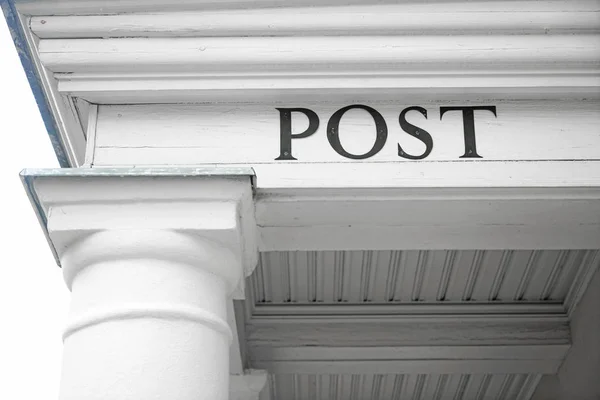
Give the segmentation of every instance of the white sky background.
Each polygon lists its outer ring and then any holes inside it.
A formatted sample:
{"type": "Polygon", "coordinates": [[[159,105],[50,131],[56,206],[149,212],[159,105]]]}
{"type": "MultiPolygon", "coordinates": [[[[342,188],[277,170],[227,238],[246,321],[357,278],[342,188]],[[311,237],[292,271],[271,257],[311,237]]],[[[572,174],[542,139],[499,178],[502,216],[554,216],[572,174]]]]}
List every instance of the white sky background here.
{"type": "Polygon", "coordinates": [[[43,168],[58,167],[58,163],[4,19],[0,19],[0,137],[2,141],[0,160],[0,192],[1,206],[0,254],[2,258],[0,284],[0,399],[57,399],[59,387],[62,351],[61,331],[65,324],[68,307],[69,293],[62,279],[61,271],[56,265],[34,213],[19,179],[19,171],[24,168],[43,168]]]}

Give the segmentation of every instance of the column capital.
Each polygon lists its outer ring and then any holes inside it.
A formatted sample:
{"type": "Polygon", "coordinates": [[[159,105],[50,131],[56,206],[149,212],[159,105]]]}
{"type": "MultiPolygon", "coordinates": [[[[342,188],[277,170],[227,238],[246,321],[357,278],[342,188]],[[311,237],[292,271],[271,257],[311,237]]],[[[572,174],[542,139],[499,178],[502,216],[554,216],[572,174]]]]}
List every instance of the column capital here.
{"type": "MultiPolygon", "coordinates": [[[[112,256],[127,257],[144,256],[135,253],[139,249],[153,252],[152,257],[179,257],[183,263],[195,263],[195,257],[206,257],[207,248],[196,245],[201,242],[229,249],[231,254],[240,261],[247,277],[257,264],[257,242],[252,188],[253,170],[246,168],[175,168],[171,169],[127,168],[80,168],[74,169],[24,170],[20,175],[59,265],[64,266],[66,282],[69,286],[74,273],[70,265],[86,265],[81,260],[112,256]],[[86,243],[102,241],[107,248],[102,254],[94,253],[86,243]]],[[[214,268],[224,265],[216,261],[214,268]]],[[[219,271],[228,278],[226,271],[219,271]]]]}

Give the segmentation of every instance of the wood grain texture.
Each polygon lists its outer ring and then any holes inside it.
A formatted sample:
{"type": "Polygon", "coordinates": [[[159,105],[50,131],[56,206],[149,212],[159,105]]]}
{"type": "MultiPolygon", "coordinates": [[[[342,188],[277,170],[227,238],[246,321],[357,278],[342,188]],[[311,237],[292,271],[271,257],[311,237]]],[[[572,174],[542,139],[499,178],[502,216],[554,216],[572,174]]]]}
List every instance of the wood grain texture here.
{"type": "MultiPolygon", "coordinates": [[[[66,158],[63,162],[72,167],[80,167],[84,162],[86,147],[86,137],[79,114],[72,98],[58,90],[59,83],[53,74],[44,67],[39,56],[39,40],[31,30],[26,28],[28,24],[28,17],[19,13],[18,18],[23,27],[24,37],[30,50],[32,67],[27,73],[38,77],[41,89],[44,93],[43,97],[35,100],[43,102],[41,108],[42,115],[49,119],[48,124],[55,126],[48,128],[49,132],[56,130],[57,137],[53,138],[51,133],[51,139],[61,148],[60,153],[57,149],[57,155],[62,152],[66,158]]],[[[26,48],[20,51],[26,52],[26,48]]]]}
{"type": "Polygon", "coordinates": [[[516,344],[527,345],[546,344],[559,345],[569,344],[570,334],[567,322],[559,317],[554,321],[549,317],[537,319],[532,314],[520,317],[504,318],[494,322],[493,318],[473,318],[469,321],[461,320],[459,316],[449,316],[446,321],[427,321],[427,317],[423,317],[421,321],[404,321],[397,317],[369,317],[345,316],[344,318],[328,317],[317,319],[308,317],[296,318],[256,318],[247,325],[246,334],[249,345],[260,345],[277,347],[316,346],[346,347],[363,346],[368,343],[391,347],[406,346],[457,345],[501,345],[516,344]]]}
{"type": "Polygon", "coordinates": [[[595,248],[600,238],[600,202],[598,198],[585,200],[553,199],[492,199],[466,200],[462,198],[406,198],[402,196],[382,198],[362,197],[356,193],[354,198],[343,196],[320,202],[313,198],[304,199],[291,196],[266,198],[257,202],[257,220],[261,242],[260,248],[264,251],[289,250],[361,250],[365,249],[386,250],[391,248],[400,250],[421,249],[443,250],[452,249],[578,249],[595,248]]]}
{"type": "MultiPolygon", "coordinates": [[[[142,164],[201,164],[224,163],[256,164],[347,163],[358,163],[339,154],[329,144],[326,132],[328,122],[334,112],[349,104],[313,102],[291,103],[192,105],[101,106],[99,110],[96,140],[96,165],[142,164]],[[292,154],[298,161],[276,161],[280,154],[280,114],[276,107],[303,107],[312,109],[320,118],[319,130],[308,138],[292,140],[292,154]]],[[[437,161],[459,161],[465,150],[462,114],[456,111],[449,112],[440,118],[440,107],[454,105],[494,105],[497,109],[497,117],[486,111],[475,111],[475,128],[478,153],[486,161],[600,160],[600,101],[517,101],[485,100],[462,103],[437,101],[411,104],[401,100],[397,102],[382,102],[372,101],[367,104],[377,110],[385,118],[388,134],[386,144],[378,154],[359,163],[388,162],[407,164],[416,162],[398,156],[398,144],[407,153],[420,156],[425,150],[424,144],[401,129],[398,120],[399,112],[412,105],[419,105],[427,109],[427,118],[415,111],[408,112],[406,117],[409,122],[430,133],[433,140],[433,149],[424,162],[437,161]]],[[[354,154],[363,154],[373,147],[375,136],[375,122],[365,110],[349,110],[342,118],[339,129],[341,143],[347,151],[354,154]]],[[[308,125],[307,117],[301,113],[292,113],[292,133],[304,132],[308,125]]]]}
{"type": "MultiPolygon", "coordinates": [[[[309,138],[292,140],[292,153],[297,161],[277,161],[280,151],[278,104],[101,106],[98,117],[94,162],[96,166],[134,165],[139,166],[165,166],[209,164],[251,166],[257,174],[256,210],[261,250],[466,249],[594,249],[600,240],[600,205],[597,189],[600,185],[600,136],[597,131],[600,102],[594,101],[501,101],[496,102],[498,117],[482,112],[476,114],[477,150],[484,159],[472,160],[458,158],[465,152],[461,113],[449,114],[440,121],[439,108],[442,102],[423,103],[428,112],[428,119],[417,113],[406,118],[431,133],[434,143],[433,151],[426,160],[411,161],[397,156],[398,143],[411,154],[420,154],[425,146],[401,130],[397,119],[400,110],[409,105],[390,102],[375,102],[370,105],[382,113],[388,126],[388,141],[378,154],[367,160],[350,160],[336,153],[328,142],[324,127],[332,114],[344,104],[319,103],[297,106],[311,106],[321,117],[321,127],[309,138]]],[[[372,116],[361,110],[349,111],[340,124],[341,139],[349,152],[360,154],[373,145],[375,128],[372,116]]],[[[296,114],[292,131],[300,132],[307,127],[306,118],[296,114]]]]}
{"type": "Polygon", "coordinates": [[[574,2],[573,6],[566,8],[553,1],[521,1],[517,7],[509,3],[471,2],[448,3],[440,2],[387,4],[351,5],[339,7],[329,5],[325,2],[316,7],[300,7],[292,2],[286,7],[254,9],[215,10],[176,12],[75,16],[48,16],[32,17],[31,29],[40,38],[58,38],[137,37],[235,36],[354,35],[371,35],[446,33],[459,34],[479,33],[488,34],[509,31],[513,33],[554,33],[561,32],[578,33],[593,32],[599,30],[600,16],[594,10],[592,2],[588,4],[574,2]]]}
{"type": "Polygon", "coordinates": [[[205,72],[236,72],[254,69],[273,72],[300,71],[315,73],[334,70],[340,73],[356,71],[367,72],[460,70],[467,71],[541,69],[556,71],[567,68],[597,70],[600,63],[600,38],[596,35],[545,35],[439,36],[314,37],[287,37],[185,38],[69,39],[41,40],[39,47],[40,57],[45,67],[54,72],[131,72],[193,72],[201,69],[205,72]]]}
{"type": "MultiPolygon", "coordinates": [[[[174,3],[168,3],[158,0],[18,0],[16,2],[20,10],[30,15],[103,14],[134,13],[143,6],[145,12],[186,11],[227,10],[246,10],[254,8],[278,8],[338,6],[392,5],[397,4],[397,0],[248,0],[179,0],[174,3]]],[[[517,3],[510,1],[503,0],[499,1],[473,1],[465,2],[464,9],[475,11],[483,9],[490,11],[541,11],[545,9],[549,11],[587,11],[592,12],[598,10],[598,3],[592,0],[574,0],[567,3],[558,0],[542,1],[524,1],[517,3]]],[[[442,0],[428,2],[430,9],[438,9],[448,3],[442,0]]]]}

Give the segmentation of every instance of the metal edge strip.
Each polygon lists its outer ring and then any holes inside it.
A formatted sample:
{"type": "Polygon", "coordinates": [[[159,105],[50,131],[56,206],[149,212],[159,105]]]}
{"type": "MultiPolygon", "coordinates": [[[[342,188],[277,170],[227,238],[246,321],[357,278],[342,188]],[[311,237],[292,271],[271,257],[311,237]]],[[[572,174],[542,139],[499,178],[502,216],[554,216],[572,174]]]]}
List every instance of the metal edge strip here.
{"type": "Polygon", "coordinates": [[[30,202],[33,208],[40,225],[54,257],[57,264],[60,268],[60,260],[57,252],[55,247],[50,238],[48,228],[47,217],[45,212],[40,202],[37,194],[34,187],[34,175],[26,175],[21,172],[20,177],[30,202]]]}

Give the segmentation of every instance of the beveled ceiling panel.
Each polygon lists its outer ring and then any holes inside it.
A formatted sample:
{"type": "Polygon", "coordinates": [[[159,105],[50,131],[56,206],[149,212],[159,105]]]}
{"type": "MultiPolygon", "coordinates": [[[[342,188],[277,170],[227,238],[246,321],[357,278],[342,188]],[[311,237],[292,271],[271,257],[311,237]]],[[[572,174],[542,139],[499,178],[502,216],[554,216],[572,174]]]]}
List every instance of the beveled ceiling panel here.
{"type": "Polygon", "coordinates": [[[279,400],[423,400],[513,400],[528,399],[539,378],[537,374],[416,374],[336,375],[306,375],[290,374],[288,375],[272,375],[270,382],[271,398],[279,400]]]}
{"type": "Polygon", "coordinates": [[[493,251],[482,250],[478,251],[339,251],[309,252],[276,252],[262,253],[258,267],[249,279],[248,287],[256,304],[315,303],[376,303],[399,302],[405,303],[468,302],[564,302],[577,279],[579,273],[595,266],[599,258],[596,250],[542,250],[528,251],[518,250],[493,251]]]}

